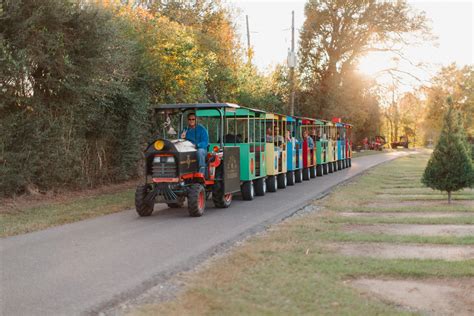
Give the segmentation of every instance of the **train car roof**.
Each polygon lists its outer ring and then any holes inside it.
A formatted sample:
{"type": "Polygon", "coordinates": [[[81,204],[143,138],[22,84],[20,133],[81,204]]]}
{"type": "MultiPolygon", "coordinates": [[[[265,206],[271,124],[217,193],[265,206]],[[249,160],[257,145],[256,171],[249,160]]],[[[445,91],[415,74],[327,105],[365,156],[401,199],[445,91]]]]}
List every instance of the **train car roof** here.
{"type": "Polygon", "coordinates": [[[186,110],[187,109],[205,109],[226,108],[232,108],[236,109],[241,107],[239,105],[231,103],[179,103],[177,104],[159,104],[153,107],[156,110],[161,110],[172,109],[177,110],[182,109],[186,110]]]}

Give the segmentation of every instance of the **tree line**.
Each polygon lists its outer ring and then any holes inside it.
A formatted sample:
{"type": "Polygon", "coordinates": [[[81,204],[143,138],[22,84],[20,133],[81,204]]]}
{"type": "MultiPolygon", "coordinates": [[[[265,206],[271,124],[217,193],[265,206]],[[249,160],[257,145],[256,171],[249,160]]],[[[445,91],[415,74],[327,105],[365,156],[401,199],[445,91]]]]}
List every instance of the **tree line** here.
{"type": "MultiPolygon", "coordinates": [[[[65,187],[91,187],[104,183],[121,181],[140,176],[141,152],[146,141],[153,132],[150,109],[155,104],[186,102],[233,102],[245,106],[287,113],[290,88],[288,67],[282,63],[264,75],[247,59],[235,26],[236,14],[230,7],[217,0],[2,0],[0,7],[0,193],[4,195],[41,190],[52,190],[65,187]]],[[[355,126],[355,140],[380,132],[384,121],[384,110],[381,106],[379,88],[373,80],[364,77],[356,70],[358,60],[370,51],[398,51],[406,44],[406,35],[422,38],[429,32],[424,15],[412,11],[405,1],[345,0],[308,0],[305,9],[305,20],[300,36],[299,66],[297,70],[295,114],[329,119],[339,117],[355,126]]]]}
{"type": "Polygon", "coordinates": [[[234,102],[256,107],[271,104],[278,107],[282,101],[273,91],[269,79],[259,74],[254,67],[244,62],[234,26],[232,12],[217,1],[141,1],[4,0],[1,5],[0,30],[0,88],[2,96],[0,106],[0,192],[5,195],[27,191],[46,190],[64,187],[81,187],[133,178],[140,174],[141,151],[151,130],[149,110],[153,104],[185,102],[234,102]]]}

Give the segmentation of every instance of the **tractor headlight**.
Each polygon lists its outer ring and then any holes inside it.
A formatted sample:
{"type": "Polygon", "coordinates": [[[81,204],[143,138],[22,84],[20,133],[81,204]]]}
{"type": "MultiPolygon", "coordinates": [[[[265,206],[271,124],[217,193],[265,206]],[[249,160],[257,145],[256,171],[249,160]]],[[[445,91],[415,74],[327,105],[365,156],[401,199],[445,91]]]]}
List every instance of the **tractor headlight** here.
{"type": "Polygon", "coordinates": [[[175,161],[175,160],[174,156],[169,156],[165,157],[162,157],[162,162],[170,163],[174,163],[175,161]],[[166,161],[163,161],[164,160],[166,161]]]}
{"type": "Polygon", "coordinates": [[[155,149],[159,151],[163,149],[165,144],[163,140],[157,140],[156,142],[155,140],[154,147],[155,149]]]}
{"type": "Polygon", "coordinates": [[[175,160],[174,156],[155,156],[153,162],[156,163],[174,163],[175,161],[175,160]]]}

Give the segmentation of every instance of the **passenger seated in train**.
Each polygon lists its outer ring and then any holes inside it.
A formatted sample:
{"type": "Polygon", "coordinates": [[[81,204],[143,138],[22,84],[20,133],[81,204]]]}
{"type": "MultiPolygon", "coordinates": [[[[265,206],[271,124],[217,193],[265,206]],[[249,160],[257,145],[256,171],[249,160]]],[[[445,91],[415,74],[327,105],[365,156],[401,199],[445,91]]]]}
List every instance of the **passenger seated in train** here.
{"type": "Polygon", "coordinates": [[[313,137],[310,137],[308,132],[309,131],[305,130],[303,132],[303,139],[307,141],[308,145],[308,147],[310,150],[314,149],[314,142],[312,138],[313,137]]]}

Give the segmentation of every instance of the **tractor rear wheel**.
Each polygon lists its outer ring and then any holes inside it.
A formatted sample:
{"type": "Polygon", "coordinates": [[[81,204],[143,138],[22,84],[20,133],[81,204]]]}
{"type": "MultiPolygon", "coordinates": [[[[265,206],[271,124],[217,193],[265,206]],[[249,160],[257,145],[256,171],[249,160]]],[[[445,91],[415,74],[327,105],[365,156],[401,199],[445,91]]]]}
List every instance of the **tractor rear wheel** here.
{"type": "Polygon", "coordinates": [[[278,178],[278,187],[279,189],[283,189],[286,188],[287,184],[287,180],[286,173],[281,173],[280,175],[279,173],[277,180],[278,178]]]}
{"type": "Polygon", "coordinates": [[[352,165],[351,158],[348,159],[349,165],[350,168],[352,165]]]}
{"type": "Polygon", "coordinates": [[[333,171],[335,172],[339,170],[338,167],[336,160],[334,163],[333,161],[333,171]]]}
{"type": "Polygon", "coordinates": [[[317,174],[316,176],[316,168],[315,166],[311,166],[309,169],[310,173],[310,178],[316,178],[317,174]]]}
{"type": "Polygon", "coordinates": [[[255,193],[253,183],[252,181],[246,181],[242,184],[241,189],[241,191],[243,199],[246,200],[253,200],[255,196],[255,193]]]}
{"type": "Polygon", "coordinates": [[[148,194],[153,190],[151,189],[153,189],[151,185],[141,185],[137,187],[135,194],[135,204],[137,213],[142,217],[149,216],[151,215],[154,209],[154,199],[148,200],[146,199],[148,194]]]}
{"type": "Polygon", "coordinates": [[[223,182],[219,181],[215,183],[215,184],[212,191],[212,199],[215,206],[215,207],[220,208],[227,208],[231,205],[232,199],[232,195],[231,193],[227,194],[225,194],[223,187],[223,182]]]}
{"type": "Polygon", "coordinates": [[[303,168],[302,172],[303,174],[303,180],[307,181],[310,180],[309,168],[303,168]]]}
{"type": "Polygon", "coordinates": [[[328,173],[333,173],[333,164],[332,162],[328,162],[327,164],[328,168],[328,173]]]}
{"type": "Polygon", "coordinates": [[[273,176],[268,176],[266,180],[267,191],[270,192],[276,192],[277,190],[277,181],[276,176],[275,176],[271,175],[273,176]]]}
{"type": "Polygon", "coordinates": [[[192,184],[188,190],[188,212],[191,217],[201,217],[204,213],[206,201],[206,195],[205,188],[200,184],[192,184]]]}
{"type": "Polygon", "coordinates": [[[287,174],[287,185],[291,186],[295,184],[295,175],[294,171],[288,171],[287,174]]]}
{"type": "Polygon", "coordinates": [[[258,196],[264,196],[266,192],[267,191],[265,178],[261,178],[254,180],[255,195],[258,196]]]}

